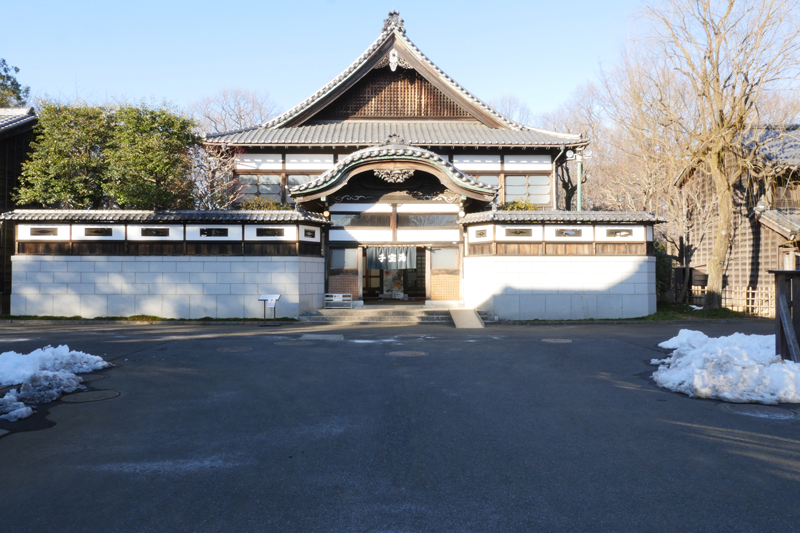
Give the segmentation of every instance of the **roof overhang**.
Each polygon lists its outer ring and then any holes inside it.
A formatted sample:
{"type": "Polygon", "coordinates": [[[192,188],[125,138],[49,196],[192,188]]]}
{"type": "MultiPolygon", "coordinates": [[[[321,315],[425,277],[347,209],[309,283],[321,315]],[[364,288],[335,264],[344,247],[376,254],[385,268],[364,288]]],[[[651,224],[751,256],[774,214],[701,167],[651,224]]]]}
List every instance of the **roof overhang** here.
{"type": "Polygon", "coordinates": [[[164,211],[129,210],[88,210],[20,209],[0,214],[0,219],[19,222],[58,223],[114,223],[118,222],[141,223],[230,223],[234,222],[253,223],[309,223],[325,225],[330,223],[320,214],[299,209],[291,210],[258,211],[252,210],[186,210],[164,211]]]}
{"type": "Polygon", "coordinates": [[[640,224],[653,225],[667,222],[666,220],[651,213],[647,212],[619,211],[513,211],[494,210],[468,214],[458,222],[465,225],[484,223],[558,223],[583,224],[640,224]]]}
{"type": "Polygon", "coordinates": [[[756,209],[755,212],[756,219],[763,225],[774,231],[785,238],[792,241],[796,239],[800,236],[800,214],[793,213],[786,213],[781,210],[774,209],[768,210],[762,210],[756,209]]]}

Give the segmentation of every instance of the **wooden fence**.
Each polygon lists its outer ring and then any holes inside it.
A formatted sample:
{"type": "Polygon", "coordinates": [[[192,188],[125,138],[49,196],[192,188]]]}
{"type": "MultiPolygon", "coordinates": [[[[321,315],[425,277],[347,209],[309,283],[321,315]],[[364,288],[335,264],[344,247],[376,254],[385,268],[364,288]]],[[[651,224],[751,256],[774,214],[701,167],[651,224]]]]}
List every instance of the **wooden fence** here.
{"type": "MultiPolygon", "coordinates": [[[[775,287],[764,288],[746,287],[728,287],[723,289],[722,302],[723,307],[752,316],[775,318],[775,287]]],[[[692,286],[687,296],[688,304],[703,306],[707,287],[699,286],[692,286]]]]}

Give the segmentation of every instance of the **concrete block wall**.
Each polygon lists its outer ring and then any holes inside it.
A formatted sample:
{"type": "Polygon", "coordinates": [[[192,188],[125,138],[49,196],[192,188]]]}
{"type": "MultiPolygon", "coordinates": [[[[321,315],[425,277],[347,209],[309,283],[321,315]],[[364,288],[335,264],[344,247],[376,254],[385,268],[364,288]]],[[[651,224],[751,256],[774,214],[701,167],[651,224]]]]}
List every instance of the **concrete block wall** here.
{"type": "Polygon", "coordinates": [[[256,318],[264,316],[263,302],[258,301],[259,294],[282,294],[276,308],[278,317],[298,317],[304,310],[322,308],[324,291],[324,259],[315,257],[171,256],[76,256],[14,255],[12,259],[11,314],[18,315],[80,316],[84,317],[149,315],[167,318],[256,318]]]}
{"type": "Polygon", "coordinates": [[[483,256],[464,258],[464,297],[466,306],[488,311],[502,319],[511,320],[568,320],[598,318],[631,318],[645,316],[656,312],[655,258],[642,256],[572,256],[568,257],[518,256],[483,256]]]}

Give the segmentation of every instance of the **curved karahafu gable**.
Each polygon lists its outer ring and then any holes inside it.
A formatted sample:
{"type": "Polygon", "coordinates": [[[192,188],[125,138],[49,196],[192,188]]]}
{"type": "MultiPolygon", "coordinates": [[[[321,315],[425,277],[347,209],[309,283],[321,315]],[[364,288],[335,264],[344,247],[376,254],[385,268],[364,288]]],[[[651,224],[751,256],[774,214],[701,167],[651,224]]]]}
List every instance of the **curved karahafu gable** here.
{"type": "Polygon", "coordinates": [[[457,168],[445,158],[429,150],[406,144],[404,140],[392,135],[382,146],[371,147],[354,152],[341,160],[332,168],[313,181],[290,188],[293,197],[300,201],[312,200],[334,192],[344,186],[358,167],[383,162],[390,162],[394,164],[401,164],[405,163],[431,173],[439,179],[445,187],[465,196],[484,201],[493,199],[500,187],[482,183],[457,168]]]}

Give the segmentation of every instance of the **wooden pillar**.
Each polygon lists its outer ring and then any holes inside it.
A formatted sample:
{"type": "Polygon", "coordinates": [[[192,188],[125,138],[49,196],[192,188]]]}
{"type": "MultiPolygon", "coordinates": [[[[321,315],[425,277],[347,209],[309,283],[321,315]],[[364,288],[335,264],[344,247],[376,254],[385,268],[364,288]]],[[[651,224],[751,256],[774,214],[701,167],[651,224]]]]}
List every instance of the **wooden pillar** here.
{"type": "Polygon", "coordinates": [[[800,346],[798,346],[797,333],[800,328],[800,270],[773,270],[768,272],[775,276],[775,345],[776,355],[780,355],[782,359],[800,362],[800,346]]]}
{"type": "Polygon", "coordinates": [[[427,245],[425,248],[425,263],[426,267],[425,276],[425,297],[428,302],[431,298],[431,248],[427,245]]]}

